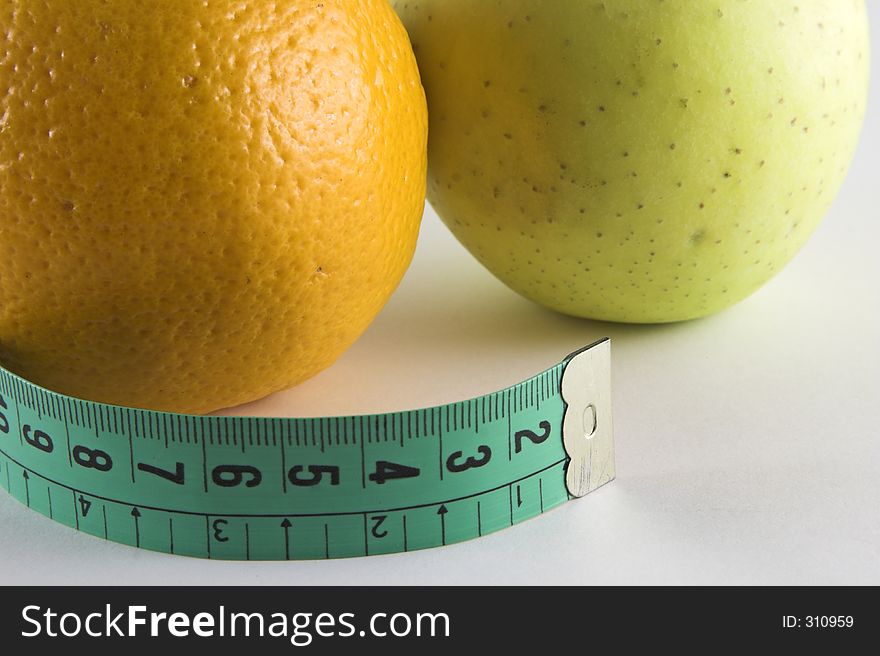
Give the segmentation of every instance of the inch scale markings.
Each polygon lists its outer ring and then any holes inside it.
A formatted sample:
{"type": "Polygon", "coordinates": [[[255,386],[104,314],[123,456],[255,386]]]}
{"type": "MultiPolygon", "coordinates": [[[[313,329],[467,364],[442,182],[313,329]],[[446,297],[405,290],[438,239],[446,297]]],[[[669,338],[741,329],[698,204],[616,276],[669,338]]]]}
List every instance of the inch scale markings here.
{"type": "Polygon", "coordinates": [[[4,460],[7,491],[29,507],[73,528],[118,542],[171,553],[219,559],[319,559],[380,554],[453,544],[519,523],[596,489],[613,478],[609,342],[604,339],[520,385],[475,399],[427,409],[359,417],[305,419],[197,417],[110,406],[73,399],[42,389],[0,368],[0,459],[4,460]],[[73,497],[72,509],[51,502],[65,493],[73,497]]]}

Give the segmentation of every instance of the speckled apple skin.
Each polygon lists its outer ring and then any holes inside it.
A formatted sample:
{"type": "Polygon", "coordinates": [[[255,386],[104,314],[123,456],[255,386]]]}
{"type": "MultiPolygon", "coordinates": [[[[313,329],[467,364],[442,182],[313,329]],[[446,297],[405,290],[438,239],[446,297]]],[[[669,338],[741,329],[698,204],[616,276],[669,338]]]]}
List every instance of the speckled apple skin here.
{"type": "Polygon", "coordinates": [[[429,199],[456,237],[493,273],[518,293],[563,313],[605,320],[646,323],[686,320],[718,312],[754,292],[789,261],[814,231],[842,184],[855,149],[866,106],[869,60],[868,20],[863,0],[719,0],[709,1],[639,0],[497,0],[403,0],[394,3],[408,28],[419,60],[430,108],[429,199]]]}

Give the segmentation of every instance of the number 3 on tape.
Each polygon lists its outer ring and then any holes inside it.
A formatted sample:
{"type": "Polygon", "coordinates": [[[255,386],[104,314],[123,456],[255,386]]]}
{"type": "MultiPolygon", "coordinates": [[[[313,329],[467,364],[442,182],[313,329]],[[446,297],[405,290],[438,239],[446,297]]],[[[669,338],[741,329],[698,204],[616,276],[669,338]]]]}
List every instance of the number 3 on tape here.
{"type": "Polygon", "coordinates": [[[467,401],[431,408],[378,415],[304,419],[190,416],[105,405],[50,392],[0,367],[0,482],[10,494],[33,509],[79,530],[128,545],[176,554],[221,559],[305,559],[365,556],[439,546],[478,537],[536,516],[572,498],[581,497],[614,479],[610,386],[610,341],[606,339],[575,353],[556,366],[513,387],[467,401]]]}

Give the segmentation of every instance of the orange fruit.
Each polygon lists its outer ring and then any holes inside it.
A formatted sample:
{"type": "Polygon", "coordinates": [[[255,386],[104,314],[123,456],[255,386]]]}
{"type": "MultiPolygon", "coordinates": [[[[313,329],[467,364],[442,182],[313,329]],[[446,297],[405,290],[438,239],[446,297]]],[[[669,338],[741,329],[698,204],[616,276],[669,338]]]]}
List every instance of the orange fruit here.
{"type": "Polygon", "coordinates": [[[426,104],[408,37],[386,0],[300,0],[145,3],[140,0],[43,0],[34,4],[0,0],[0,221],[0,363],[51,390],[99,401],[179,412],[203,412],[252,400],[303,381],[331,364],[364,331],[397,286],[412,257],[424,203],[427,130],[426,104]]]}

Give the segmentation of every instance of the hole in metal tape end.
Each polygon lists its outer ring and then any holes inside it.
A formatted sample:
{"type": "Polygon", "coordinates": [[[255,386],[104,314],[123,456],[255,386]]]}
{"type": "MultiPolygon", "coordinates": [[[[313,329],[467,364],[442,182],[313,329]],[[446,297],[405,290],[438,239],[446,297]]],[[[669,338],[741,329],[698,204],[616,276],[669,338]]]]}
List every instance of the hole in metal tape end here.
{"type": "Polygon", "coordinates": [[[591,439],[596,433],[598,425],[598,421],[597,410],[594,404],[590,403],[585,409],[583,415],[583,426],[585,439],[591,439]]]}

